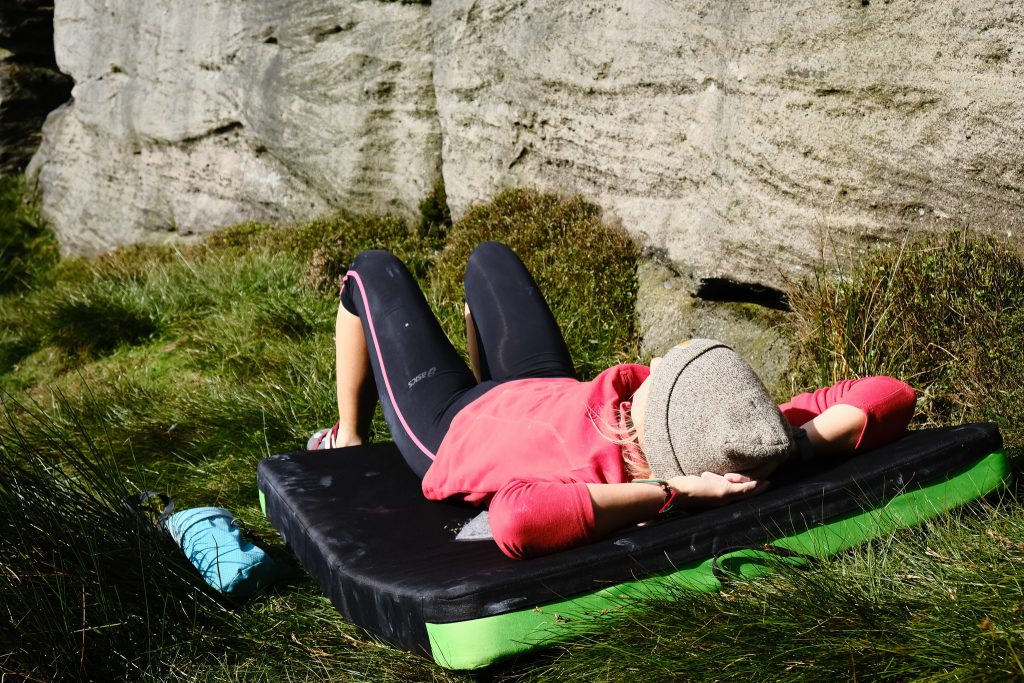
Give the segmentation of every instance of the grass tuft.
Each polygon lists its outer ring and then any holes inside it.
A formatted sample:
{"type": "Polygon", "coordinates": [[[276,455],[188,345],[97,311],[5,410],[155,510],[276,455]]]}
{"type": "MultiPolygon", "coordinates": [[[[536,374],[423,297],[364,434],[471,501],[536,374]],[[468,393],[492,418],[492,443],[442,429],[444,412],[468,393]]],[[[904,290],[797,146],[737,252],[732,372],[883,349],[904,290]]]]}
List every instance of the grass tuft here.
{"type": "Polygon", "coordinates": [[[313,251],[311,261],[302,281],[306,285],[322,293],[337,293],[340,287],[341,279],[357,254],[366,249],[389,249],[408,266],[411,273],[422,283],[433,262],[436,243],[400,218],[389,216],[356,215],[340,215],[319,224],[318,229],[334,237],[313,251]]]}
{"type": "Polygon", "coordinates": [[[47,323],[49,340],[56,346],[68,353],[95,357],[110,352],[120,345],[136,345],[155,335],[159,330],[159,322],[153,312],[145,307],[145,302],[114,288],[100,286],[91,291],[70,296],[66,299],[54,301],[42,317],[47,323]]]}
{"type": "Polygon", "coordinates": [[[1024,434],[1024,273],[1024,260],[1018,252],[991,238],[960,230],[950,232],[938,241],[928,237],[910,238],[900,247],[874,251],[860,262],[832,271],[821,269],[810,279],[791,288],[789,296],[796,318],[797,384],[803,387],[828,385],[841,378],[883,374],[905,379],[921,391],[918,406],[920,422],[930,425],[958,423],[973,420],[996,420],[1009,442],[1020,443],[1024,434]]]}
{"type": "Polygon", "coordinates": [[[0,294],[23,290],[30,285],[40,276],[49,271],[58,259],[58,246],[54,237],[46,228],[39,212],[38,205],[28,199],[23,177],[19,175],[0,175],[0,294]]]}
{"type": "Polygon", "coordinates": [[[152,667],[151,652],[169,648],[182,652],[203,647],[194,640],[197,630],[214,624],[230,633],[230,614],[202,590],[186,559],[170,539],[125,503],[136,491],[125,484],[130,478],[143,485],[145,474],[113,457],[111,450],[81,431],[73,438],[38,409],[16,405],[6,397],[0,439],[0,591],[4,596],[4,618],[0,619],[0,672],[28,680],[122,680],[138,678],[152,667]],[[38,427],[28,434],[18,427],[15,414],[38,427]]]}
{"type": "Polygon", "coordinates": [[[418,229],[420,234],[432,243],[439,244],[443,243],[452,224],[452,219],[447,202],[447,198],[443,178],[435,184],[432,190],[419,204],[420,218],[418,229]]]}

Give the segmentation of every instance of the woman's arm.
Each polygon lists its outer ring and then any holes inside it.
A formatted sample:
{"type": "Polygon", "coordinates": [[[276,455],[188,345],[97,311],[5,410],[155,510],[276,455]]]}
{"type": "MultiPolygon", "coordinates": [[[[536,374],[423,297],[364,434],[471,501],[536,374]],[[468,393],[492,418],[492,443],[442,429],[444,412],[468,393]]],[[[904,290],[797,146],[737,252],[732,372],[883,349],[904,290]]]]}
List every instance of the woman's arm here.
{"type": "Polygon", "coordinates": [[[827,409],[821,414],[802,425],[815,455],[828,456],[843,456],[853,454],[867,420],[867,415],[862,409],[846,404],[837,404],[827,409]]]}
{"type": "MultiPolygon", "coordinates": [[[[889,377],[871,377],[860,380],[845,381],[810,394],[803,394],[781,407],[788,418],[800,419],[816,455],[843,456],[877,447],[902,435],[913,413],[917,393],[906,384],[889,377]]],[[[664,491],[656,486],[632,483],[628,484],[587,484],[594,511],[594,536],[604,536],[632,525],[654,518],[664,503],[664,491]]],[[[667,481],[678,493],[676,507],[692,510],[722,505],[761,491],[768,483],[737,474],[718,475],[706,472],[701,476],[680,476],[667,481]]]]}
{"type": "MultiPolygon", "coordinates": [[[[661,486],[639,483],[624,483],[620,484],[586,484],[593,504],[595,533],[599,536],[604,536],[629,526],[653,519],[665,503],[665,495],[661,486]]],[[[755,481],[743,475],[732,473],[721,475],[705,472],[701,476],[685,475],[670,478],[667,482],[676,493],[674,508],[685,510],[698,510],[725,504],[759,492],[767,486],[768,481],[755,481]]]]}
{"type": "Polygon", "coordinates": [[[843,380],[831,386],[795,396],[788,402],[781,405],[780,409],[791,425],[804,427],[816,453],[841,455],[867,451],[894,440],[903,434],[913,414],[916,401],[916,392],[908,384],[887,376],[874,376],[855,380],[843,380]]]}
{"type": "MultiPolygon", "coordinates": [[[[505,554],[514,559],[533,557],[595,541],[617,531],[637,523],[654,519],[664,504],[665,496],[662,487],[643,483],[589,484],[574,482],[513,480],[497,492],[489,503],[489,520],[494,539],[505,554]]],[[[676,508],[694,510],[724,504],[761,490],[768,482],[756,482],[737,474],[718,475],[707,473],[701,476],[678,476],[667,481],[677,493],[676,508]]]]}

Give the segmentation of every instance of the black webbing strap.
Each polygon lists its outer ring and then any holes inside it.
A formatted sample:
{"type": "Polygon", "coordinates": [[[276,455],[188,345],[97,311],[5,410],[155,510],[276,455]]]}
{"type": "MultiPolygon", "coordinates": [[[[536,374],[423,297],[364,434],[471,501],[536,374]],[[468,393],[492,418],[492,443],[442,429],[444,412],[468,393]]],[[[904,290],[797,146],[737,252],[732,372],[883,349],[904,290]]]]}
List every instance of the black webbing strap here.
{"type": "Polygon", "coordinates": [[[174,512],[174,504],[167,495],[150,491],[137,494],[134,498],[130,499],[130,503],[129,507],[134,511],[151,516],[156,516],[154,522],[156,527],[162,529],[167,521],[174,512]],[[154,506],[153,501],[162,506],[162,507],[154,506]]]}
{"type": "Polygon", "coordinates": [[[711,570],[713,575],[723,586],[731,584],[739,574],[738,572],[728,572],[721,567],[718,561],[726,555],[742,551],[753,551],[765,553],[772,556],[786,558],[798,558],[806,561],[809,566],[817,562],[818,558],[781,547],[770,544],[764,544],[759,546],[734,546],[725,548],[715,553],[711,563],[711,570]]]}

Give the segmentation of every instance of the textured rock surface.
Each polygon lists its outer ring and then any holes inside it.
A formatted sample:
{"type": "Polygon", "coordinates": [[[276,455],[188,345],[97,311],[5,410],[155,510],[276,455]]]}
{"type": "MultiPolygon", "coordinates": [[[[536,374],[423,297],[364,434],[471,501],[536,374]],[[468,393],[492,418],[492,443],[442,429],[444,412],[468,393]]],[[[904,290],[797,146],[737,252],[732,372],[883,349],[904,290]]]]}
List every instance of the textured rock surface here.
{"type": "Polygon", "coordinates": [[[43,208],[68,250],[91,252],[134,241],[160,239],[168,233],[196,235],[246,219],[289,220],[325,213],[331,206],[411,213],[439,175],[440,136],[433,99],[428,8],[422,6],[366,0],[305,3],[276,0],[245,4],[217,0],[58,0],[55,15],[55,40],[58,63],[75,80],[74,103],[52,114],[45,127],[45,142],[31,165],[43,188],[43,208]]]}
{"type": "Polygon", "coordinates": [[[1007,0],[872,0],[841,3],[685,0],[436,0],[427,4],[373,0],[178,0],[57,0],[55,34],[59,64],[75,79],[74,104],[52,116],[35,167],[43,187],[44,209],[69,249],[94,250],[163,232],[200,233],[243,218],[296,219],[338,206],[412,213],[442,169],[454,215],[510,185],[583,194],[694,276],[775,286],[816,259],[822,244],[898,238],[909,226],[942,229],[951,222],[1018,235],[1024,221],[1024,49],[1023,9],[1007,0]]]}
{"type": "Polygon", "coordinates": [[[693,338],[709,338],[724,341],[748,361],[771,391],[780,391],[790,358],[789,340],[783,332],[786,313],[757,305],[703,301],[695,296],[699,283],[689,274],[682,274],[656,259],[648,259],[639,266],[637,308],[639,326],[643,334],[641,356],[661,356],[676,343],[693,338]]]}
{"type": "Polygon", "coordinates": [[[1013,2],[899,1],[818,2],[629,0],[567,3],[556,0],[433,0],[435,83],[444,140],[444,176],[454,216],[503,186],[527,184],[549,190],[578,192],[605,208],[699,277],[720,277],[779,286],[781,273],[795,273],[815,259],[824,240],[848,244],[858,239],[895,238],[914,225],[940,228],[955,221],[1018,235],[1024,219],[1024,51],[1023,9],[1013,2]]]}
{"type": "Polygon", "coordinates": [[[50,111],[68,99],[72,84],[70,79],[58,71],[54,57],[52,35],[53,2],[40,0],[4,0],[0,7],[0,172],[12,172],[22,170],[39,145],[43,120],[50,111]]]}

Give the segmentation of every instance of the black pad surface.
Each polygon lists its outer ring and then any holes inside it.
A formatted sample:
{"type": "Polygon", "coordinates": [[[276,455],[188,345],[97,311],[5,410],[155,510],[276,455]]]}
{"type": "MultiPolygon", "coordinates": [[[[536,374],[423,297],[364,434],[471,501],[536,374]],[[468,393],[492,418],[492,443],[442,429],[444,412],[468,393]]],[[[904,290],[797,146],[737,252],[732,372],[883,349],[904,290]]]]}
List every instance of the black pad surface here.
{"type": "Polygon", "coordinates": [[[879,504],[903,491],[939,481],[970,466],[1001,447],[1001,438],[994,424],[977,424],[914,432],[882,449],[808,472],[773,477],[773,486],[761,495],[714,510],[671,518],[580,548],[525,561],[507,559],[492,541],[455,542],[456,531],[480,511],[469,506],[428,501],[422,497],[419,481],[407,467],[392,443],[266,458],[258,467],[258,486],[265,496],[266,515],[337,608],[352,622],[403,648],[430,653],[425,623],[450,623],[518,610],[706,559],[725,548],[758,543],[879,504]]]}

